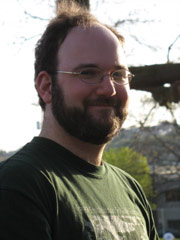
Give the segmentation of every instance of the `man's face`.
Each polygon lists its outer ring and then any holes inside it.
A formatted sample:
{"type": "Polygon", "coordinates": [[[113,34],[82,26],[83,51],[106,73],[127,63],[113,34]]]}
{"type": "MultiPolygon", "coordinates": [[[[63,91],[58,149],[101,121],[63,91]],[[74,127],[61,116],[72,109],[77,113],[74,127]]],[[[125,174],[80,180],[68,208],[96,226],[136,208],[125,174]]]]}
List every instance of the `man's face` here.
{"type": "Polygon", "coordinates": [[[104,144],[113,138],[118,132],[127,115],[128,95],[129,85],[121,86],[112,82],[108,74],[120,68],[126,68],[125,58],[123,50],[117,38],[107,29],[99,25],[95,26],[85,30],[81,27],[76,27],[70,32],[61,46],[58,55],[58,66],[57,70],[66,71],[78,72],[91,67],[99,69],[106,75],[101,82],[94,84],[89,84],[82,81],[75,75],[58,74],[55,83],[52,87],[52,111],[54,116],[57,121],[65,130],[69,134],[83,141],[94,144],[104,144]]]}

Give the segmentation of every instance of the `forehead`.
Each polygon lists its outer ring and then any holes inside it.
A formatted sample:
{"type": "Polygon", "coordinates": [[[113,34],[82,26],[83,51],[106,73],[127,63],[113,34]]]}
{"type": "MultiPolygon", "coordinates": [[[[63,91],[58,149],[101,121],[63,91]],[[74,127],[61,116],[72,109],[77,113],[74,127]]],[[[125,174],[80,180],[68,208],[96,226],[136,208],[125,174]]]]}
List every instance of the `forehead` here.
{"type": "Polygon", "coordinates": [[[97,24],[87,28],[84,28],[81,26],[76,27],[71,30],[60,47],[58,53],[58,64],[61,69],[66,70],[71,70],[78,65],[83,64],[95,64],[103,68],[110,68],[117,65],[126,65],[126,62],[123,48],[120,42],[116,36],[110,30],[105,27],[97,24]]]}

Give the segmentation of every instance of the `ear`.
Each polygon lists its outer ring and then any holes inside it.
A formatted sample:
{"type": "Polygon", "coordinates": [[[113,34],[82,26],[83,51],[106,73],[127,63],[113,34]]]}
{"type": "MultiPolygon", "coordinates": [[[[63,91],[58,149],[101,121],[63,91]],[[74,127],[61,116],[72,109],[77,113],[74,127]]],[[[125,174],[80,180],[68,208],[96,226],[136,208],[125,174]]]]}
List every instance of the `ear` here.
{"type": "Polygon", "coordinates": [[[37,80],[36,78],[36,83],[35,85],[39,95],[43,100],[46,104],[51,103],[52,96],[51,92],[52,84],[51,76],[45,71],[41,71],[38,75],[37,80]]]}

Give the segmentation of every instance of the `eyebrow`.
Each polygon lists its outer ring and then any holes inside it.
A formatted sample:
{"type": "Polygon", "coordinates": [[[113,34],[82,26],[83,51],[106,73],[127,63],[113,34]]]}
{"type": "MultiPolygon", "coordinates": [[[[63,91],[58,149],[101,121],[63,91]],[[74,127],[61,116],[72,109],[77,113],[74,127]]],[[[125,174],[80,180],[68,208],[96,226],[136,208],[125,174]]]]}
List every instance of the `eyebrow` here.
{"type": "Polygon", "coordinates": [[[83,68],[98,68],[100,67],[96,64],[86,63],[88,64],[80,64],[72,70],[76,71],[83,68]]]}
{"type": "MultiPolygon", "coordinates": [[[[76,71],[82,68],[96,68],[101,69],[101,67],[99,65],[91,63],[86,63],[88,64],[80,64],[72,70],[75,71],[76,71]]],[[[129,70],[126,66],[122,65],[115,65],[114,68],[116,70],[124,69],[129,70]]]]}

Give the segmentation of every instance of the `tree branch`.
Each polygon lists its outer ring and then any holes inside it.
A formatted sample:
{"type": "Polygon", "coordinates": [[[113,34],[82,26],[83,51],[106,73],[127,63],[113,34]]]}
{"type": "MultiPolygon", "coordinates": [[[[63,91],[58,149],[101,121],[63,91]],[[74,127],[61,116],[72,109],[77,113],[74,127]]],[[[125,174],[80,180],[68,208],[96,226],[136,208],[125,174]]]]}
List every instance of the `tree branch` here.
{"type": "Polygon", "coordinates": [[[138,38],[134,35],[130,35],[133,39],[141,45],[143,45],[153,50],[153,51],[157,51],[157,47],[156,47],[146,44],[139,40],[139,38],[138,38]]]}
{"type": "Polygon", "coordinates": [[[118,20],[114,25],[114,27],[117,27],[122,24],[127,23],[133,24],[140,23],[145,23],[154,22],[154,20],[141,20],[137,18],[135,19],[128,19],[118,20]]]}
{"type": "Polygon", "coordinates": [[[49,21],[49,19],[42,18],[37,16],[32,15],[26,11],[24,11],[24,14],[34,19],[37,19],[43,21],[49,21]]]}
{"type": "Polygon", "coordinates": [[[149,112],[146,116],[143,122],[141,121],[139,121],[141,128],[144,128],[145,125],[153,110],[156,109],[157,105],[157,103],[155,103],[149,111],[149,112]]]}
{"type": "Polygon", "coordinates": [[[180,33],[173,42],[174,43],[170,44],[170,46],[168,48],[167,61],[168,64],[170,61],[169,57],[170,53],[171,50],[173,46],[176,42],[178,39],[179,37],[180,39],[180,33]]]}
{"type": "Polygon", "coordinates": [[[23,37],[23,36],[19,38],[23,40],[23,42],[28,41],[34,38],[36,38],[36,37],[41,35],[42,34],[39,34],[32,36],[28,38],[27,37],[23,37]]]}

